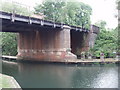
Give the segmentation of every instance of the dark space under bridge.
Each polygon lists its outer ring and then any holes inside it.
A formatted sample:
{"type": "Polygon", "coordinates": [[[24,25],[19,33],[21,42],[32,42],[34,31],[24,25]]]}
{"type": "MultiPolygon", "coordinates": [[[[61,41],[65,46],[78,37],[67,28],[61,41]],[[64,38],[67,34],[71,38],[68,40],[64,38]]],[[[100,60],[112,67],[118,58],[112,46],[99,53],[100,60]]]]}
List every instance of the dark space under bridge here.
{"type": "Polygon", "coordinates": [[[0,12],[0,16],[2,27],[2,32],[7,32],[18,33],[18,56],[17,54],[18,59],[27,60],[45,61],[49,61],[58,62],[69,59],[75,59],[80,55],[82,51],[87,51],[94,43],[94,41],[99,31],[99,27],[95,26],[96,25],[91,25],[91,29],[90,30],[82,29],[81,27],[71,26],[65,24],[57,23],[49,21],[31,17],[15,14],[4,12],[0,12]]]}

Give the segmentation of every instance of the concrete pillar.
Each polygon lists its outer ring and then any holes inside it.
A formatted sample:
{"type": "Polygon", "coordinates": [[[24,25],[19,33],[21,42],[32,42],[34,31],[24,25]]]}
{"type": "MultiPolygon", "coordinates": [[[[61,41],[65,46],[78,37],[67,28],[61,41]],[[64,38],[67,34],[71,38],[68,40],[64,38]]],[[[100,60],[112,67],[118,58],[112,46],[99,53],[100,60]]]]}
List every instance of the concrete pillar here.
{"type": "Polygon", "coordinates": [[[89,50],[91,46],[92,47],[93,47],[95,42],[95,40],[97,36],[97,35],[99,32],[99,27],[92,25],[91,24],[90,32],[88,33],[83,32],[71,31],[71,41],[72,53],[73,53],[78,56],[78,59],[81,55],[81,52],[84,52],[89,50]]]}
{"type": "Polygon", "coordinates": [[[87,33],[75,31],[73,31],[75,30],[71,31],[71,41],[72,53],[73,53],[78,56],[81,54],[82,50],[82,49],[84,46],[87,33]]]}
{"type": "Polygon", "coordinates": [[[90,31],[87,35],[85,41],[84,48],[83,46],[82,51],[88,51],[89,49],[94,47],[95,41],[99,32],[99,27],[95,26],[96,25],[91,25],[90,31]]]}
{"type": "Polygon", "coordinates": [[[59,62],[63,60],[70,59],[75,59],[76,57],[75,55],[71,53],[70,42],[70,27],[66,26],[64,26],[63,29],[51,30],[46,29],[37,31],[35,30],[36,31],[26,32],[21,32],[19,33],[18,48],[18,55],[17,55],[19,59],[29,60],[46,61],[53,61],[57,62],[57,61],[59,62]]]}
{"type": "Polygon", "coordinates": [[[89,41],[88,40],[89,44],[89,48],[93,48],[95,43],[95,41],[99,32],[99,27],[95,26],[96,25],[91,25],[91,28],[88,39],[89,41]]]}

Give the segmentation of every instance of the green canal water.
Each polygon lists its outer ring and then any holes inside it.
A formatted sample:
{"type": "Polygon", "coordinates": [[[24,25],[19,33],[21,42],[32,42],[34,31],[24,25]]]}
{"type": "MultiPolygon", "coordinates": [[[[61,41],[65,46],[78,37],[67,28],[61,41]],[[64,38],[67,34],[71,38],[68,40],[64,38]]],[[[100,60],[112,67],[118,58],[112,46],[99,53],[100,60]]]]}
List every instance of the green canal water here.
{"type": "Polygon", "coordinates": [[[85,66],[77,65],[69,65],[53,64],[49,64],[31,63],[10,63],[3,61],[2,64],[2,72],[7,75],[13,76],[18,82],[22,88],[117,88],[119,87],[118,82],[118,76],[119,72],[118,71],[119,66],[114,64],[104,65],[85,66]]]}

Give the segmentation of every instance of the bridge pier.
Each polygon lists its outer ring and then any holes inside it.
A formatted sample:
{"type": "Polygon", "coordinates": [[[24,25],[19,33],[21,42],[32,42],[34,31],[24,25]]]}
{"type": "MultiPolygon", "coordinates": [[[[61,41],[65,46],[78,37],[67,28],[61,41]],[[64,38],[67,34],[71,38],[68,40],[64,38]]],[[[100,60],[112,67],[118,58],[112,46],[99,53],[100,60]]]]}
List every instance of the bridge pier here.
{"type": "Polygon", "coordinates": [[[73,53],[79,57],[80,56],[82,51],[84,51],[88,50],[88,47],[87,47],[84,49],[86,43],[85,42],[86,39],[88,35],[88,33],[80,32],[75,31],[71,31],[71,43],[72,53],[73,53]]]}
{"type": "Polygon", "coordinates": [[[70,27],[66,26],[64,26],[63,29],[55,30],[49,29],[51,30],[46,29],[42,30],[36,30],[24,32],[19,32],[18,43],[18,53],[17,57],[20,59],[27,60],[34,60],[41,61],[39,60],[46,61],[55,61],[55,62],[68,59],[76,59],[77,57],[72,52],[71,54],[70,35],[70,27]]]}
{"type": "Polygon", "coordinates": [[[73,53],[79,57],[80,55],[81,57],[81,52],[84,52],[89,51],[90,48],[93,48],[95,42],[95,38],[96,39],[99,32],[99,27],[95,26],[96,25],[91,25],[90,32],[89,33],[85,33],[79,32],[73,30],[72,32],[71,30],[71,43],[72,53],[73,53]]]}

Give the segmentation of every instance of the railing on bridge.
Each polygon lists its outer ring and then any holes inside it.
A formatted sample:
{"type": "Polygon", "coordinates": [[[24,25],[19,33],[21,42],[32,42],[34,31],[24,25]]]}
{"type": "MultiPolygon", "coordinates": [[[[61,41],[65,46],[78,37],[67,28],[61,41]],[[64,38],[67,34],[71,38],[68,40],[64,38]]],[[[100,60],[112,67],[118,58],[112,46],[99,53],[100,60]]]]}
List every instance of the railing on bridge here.
{"type": "MultiPolygon", "coordinates": [[[[59,16],[60,20],[56,22],[55,17],[55,13],[53,13],[55,12],[51,13],[52,18],[51,19],[47,19],[44,17],[46,17],[43,10],[43,13],[39,13],[41,14],[41,16],[36,14],[34,14],[34,9],[30,6],[19,3],[11,0],[7,1],[9,0],[2,0],[2,3],[0,4],[1,6],[0,11],[9,12],[7,13],[12,13],[13,17],[14,18],[15,16],[15,15],[19,14],[17,15],[21,15],[28,16],[30,20],[31,16],[32,17],[41,19],[41,24],[44,24],[44,20],[52,21],[54,24],[54,27],[56,27],[56,24],[55,23],[59,23],[62,25],[60,26],[66,25],[63,20],[63,16],[64,17],[67,19],[66,20],[71,21],[69,20],[68,19],[70,18],[67,18],[67,17],[66,12],[63,13],[65,14],[61,14],[60,12],[56,12],[59,14],[58,18],[59,16]],[[66,15],[64,16],[62,15],[66,15]]],[[[82,29],[85,31],[90,31],[88,29],[82,28],[79,26],[75,26],[68,24],[71,26],[75,29],[77,30],[75,31],[82,31],[82,29]]],[[[54,9],[57,8],[53,5],[55,4],[52,4],[52,8],[54,9]]],[[[13,18],[13,20],[14,23],[14,19],[13,18]]],[[[63,7],[62,9],[64,9],[63,7]]],[[[67,3],[66,4],[67,6],[67,3]]]]}

